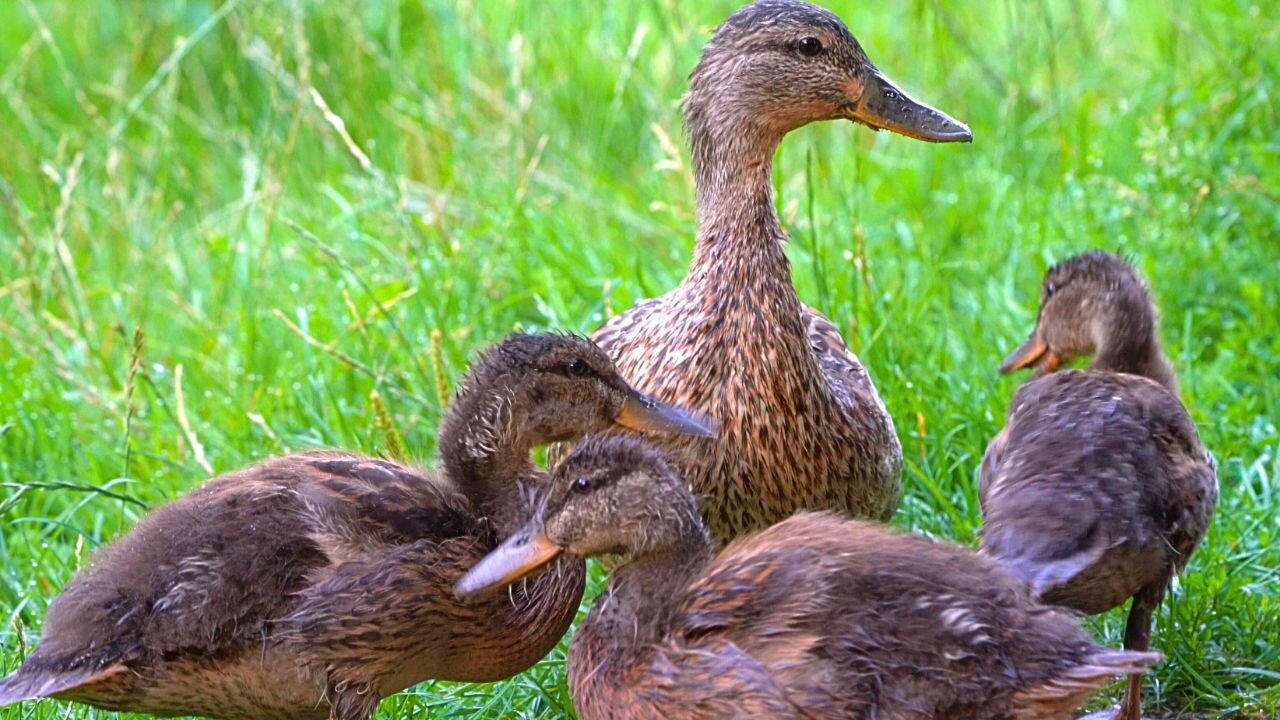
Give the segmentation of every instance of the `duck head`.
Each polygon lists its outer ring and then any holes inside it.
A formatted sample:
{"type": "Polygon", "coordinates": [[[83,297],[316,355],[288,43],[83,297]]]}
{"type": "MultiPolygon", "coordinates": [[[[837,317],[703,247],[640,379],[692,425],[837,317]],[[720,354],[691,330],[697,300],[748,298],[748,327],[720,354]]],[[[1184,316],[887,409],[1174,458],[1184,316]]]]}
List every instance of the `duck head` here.
{"type": "Polygon", "coordinates": [[[461,384],[440,432],[443,456],[479,459],[508,447],[517,455],[526,455],[530,447],[568,440],[616,426],[644,432],[669,432],[714,438],[717,424],[711,418],[664,404],[636,390],[624,380],[609,357],[589,339],[569,335],[514,333],[480,355],[461,384]]]}
{"type": "Polygon", "coordinates": [[[776,139],[790,131],[814,121],[844,119],[929,142],[971,142],[972,135],[967,125],[917,100],[893,83],[873,64],[844,23],[829,10],[798,0],[759,0],[735,12],[717,30],[692,75],[690,92],[684,104],[691,136],[710,128],[738,128],[752,124],[776,139]]]}
{"type": "Polygon", "coordinates": [[[1042,283],[1037,322],[1031,336],[1001,364],[1000,373],[1007,373],[1026,368],[1035,368],[1038,374],[1046,374],[1078,358],[1093,355],[1095,359],[1092,367],[1144,375],[1168,385],[1172,383],[1171,373],[1159,350],[1157,335],[1158,314],[1147,287],[1129,262],[1116,255],[1100,251],[1091,251],[1064,260],[1049,269],[1042,283]]]}
{"type": "Polygon", "coordinates": [[[658,451],[642,441],[623,437],[593,437],[583,441],[556,469],[549,490],[539,511],[524,529],[514,534],[468,572],[454,587],[460,598],[484,594],[532,574],[565,552],[581,558],[614,553],[634,557],[690,543],[700,548],[710,548],[710,540],[694,499],[673,465],[658,451]]]}

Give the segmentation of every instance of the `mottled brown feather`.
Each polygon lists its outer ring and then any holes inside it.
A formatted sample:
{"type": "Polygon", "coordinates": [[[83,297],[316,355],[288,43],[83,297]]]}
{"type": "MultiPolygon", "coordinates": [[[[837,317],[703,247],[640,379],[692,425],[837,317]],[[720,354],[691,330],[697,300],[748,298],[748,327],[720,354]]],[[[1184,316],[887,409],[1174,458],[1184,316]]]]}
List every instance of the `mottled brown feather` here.
{"type": "Polygon", "coordinates": [[[1138,670],[1159,659],[1155,654],[1110,651],[1095,644],[1072,614],[1041,605],[1027,587],[990,560],[947,543],[934,542],[828,513],[800,513],[767,529],[736,540],[716,555],[695,501],[664,454],[631,439],[597,438],[584,441],[558,467],[541,515],[526,529],[580,557],[619,552],[627,558],[576,633],[569,655],[569,682],[576,709],[581,718],[720,718],[724,717],[958,719],[982,720],[1019,717],[1066,718],[1094,691],[1119,674],[1138,670]]]}
{"type": "MultiPolygon", "coordinates": [[[[1217,471],[1177,393],[1176,378],[1157,341],[1158,314],[1146,285],[1126,261],[1108,253],[1090,252],[1069,259],[1050,269],[1043,283],[1040,312],[1031,338],[1006,363],[1006,369],[1034,365],[1044,374],[1078,357],[1093,355],[1089,370],[1051,373],[1026,383],[1016,392],[1005,426],[991,443],[983,460],[979,492],[983,514],[982,551],[1029,582],[1042,600],[1091,614],[1106,612],[1133,597],[1125,633],[1125,648],[1147,650],[1152,616],[1176,573],[1183,569],[1208,530],[1218,499],[1217,471]]],[[[1130,681],[1118,720],[1137,720],[1140,710],[1140,685],[1136,677],[1130,681]]]]}
{"type": "Polygon", "coordinates": [[[623,381],[606,355],[587,340],[568,336],[514,334],[478,358],[442,422],[440,445],[445,472],[431,473],[379,459],[330,450],[283,456],[210,480],[191,494],[151,511],[132,531],[101,550],[50,605],[41,644],[14,674],[0,681],[0,705],[45,695],[121,710],[228,718],[370,718],[381,698],[425,679],[492,681],[523,671],[555,646],[575,616],[584,586],[585,568],[581,560],[559,560],[551,571],[482,602],[459,602],[451,590],[463,573],[524,522],[546,485],[546,476],[530,462],[531,447],[610,427],[630,402],[655,407],[623,381]]]}
{"type": "Polygon", "coordinates": [[[723,429],[716,440],[659,438],[703,499],[703,513],[718,543],[767,526],[803,509],[837,509],[862,518],[888,519],[901,499],[901,448],[890,417],[867,372],[829,319],[801,302],[792,283],[783,232],[774,209],[770,170],[775,150],[788,132],[814,121],[846,116],[838,100],[849,87],[861,87],[874,68],[844,24],[827,10],[792,0],[770,0],[746,6],[719,27],[694,71],[684,110],[697,186],[699,227],[693,263],[681,286],[661,297],[645,300],[605,324],[594,336],[638,387],[666,401],[707,412],[720,420],[723,429]],[[823,40],[823,53],[808,60],[786,50],[807,35],[823,40]]]}
{"type": "Polygon", "coordinates": [[[1067,370],[1025,384],[1015,396],[1006,426],[985,457],[979,492],[984,515],[983,549],[1032,583],[1045,599],[1089,613],[1101,613],[1117,606],[1150,584],[1166,585],[1173,574],[1183,568],[1207,530],[1218,492],[1213,467],[1184,408],[1166,389],[1144,377],[1113,373],[1067,370]]]}
{"type": "Polygon", "coordinates": [[[369,717],[380,698],[425,678],[485,681],[508,676],[534,663],[557,643],[577,609],[583,582],[581,565],[568,564],[489,602],[463,605],[452,601],[451,588],[461,574],[496,544],[497,538],[471,505],[446,479],[381,460],[334,452],[313,452],[273,459],[252,468],[215,479],[185,499],[160,507],[128,535],[103,550],[51,605],[41,646],[0,690],[5,701],[49,694],[106,708],[169,715],[194,713],[227,718],[369,717]],[[105,664],[128,669],[121,676],[84,678],[62,691],[50,692],[38,684],[105,664]],[[521,628],[522,641],[514,644],[511,628],[521,628]]]}

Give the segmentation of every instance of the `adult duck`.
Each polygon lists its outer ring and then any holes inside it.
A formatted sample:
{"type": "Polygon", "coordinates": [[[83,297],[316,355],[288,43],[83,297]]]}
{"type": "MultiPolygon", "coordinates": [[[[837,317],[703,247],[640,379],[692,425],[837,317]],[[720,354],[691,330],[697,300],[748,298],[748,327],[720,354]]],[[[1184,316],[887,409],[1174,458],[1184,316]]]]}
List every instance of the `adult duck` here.
{"type": "Polygon", "coordinates": [[[444,474],[430,473],[386,461],[339,452],[312,452],[277,458],[218,478],[143,518],[133,531],[104,548],[50,605],[40,645],[14,674],[0,681],[0,706],[36,696],[72,700],[108,709],[238,719],[304,718],[367,720],[383,697],[427,678],[491,682],[514,674],[538,661],[560,640],[579,607],[585,576],[582,561],[560,562],[552,572],[488,603],[463,605],[454,599],[451,587],[471,566],[527,520],[529,499],[544,489],[545,476],[529,461],[531,447],[619,424],[635,428],[707,433],[697,420],[639,394],[623,380],[605,354],[587,340],[555,335],[514,335],[479,357],[443,420],[440,438],[444,474]]]}
{"type": "Polygon", "coordinates": [[[708,413],[720,421],[723,429],[714,441],[669,437],[659,439],[678,460],[693,488],[702,497],[705,516],[718,542],[776,522],[801,509],[838,509],[865,518],[888,519],[901,497],[901,448],[890,417],[864,367],[848,348],[833,322],[800,301],[793,284],[770,181],[773,156],[784,135],[814,121],[844,119],[930,142],[968,142],[972,136],[965,125],[915,100],[894,85],[873,65],[846,26],[831,11],[797,0],[760,0],[737,11],[718,28],[695,69],[683,108],[697,188],[698,232],[692,267],[680,286],[662,297],[646,300],[609,321],[593,336],[637,387],[662,400],[708,413]]]}
{"type": "MultiPolygon", "coordinates": [[[[1176,573],[1182,570],[1207,532],[1219,495],[1215,467],[1178,395],[1174,371],[1158,345],[1157,312],[1146,285],[1126,261],[1109,253],[1089,252],[1066,260],[1050,269],[1043,282],[1039,315],[1032,336],[1001,366],[1002,373],[1034,366],[1044,375],[1025,384],[1016,393],[1005,426],[989,446],[981,470],[982,551],[1031,583],[1041,600],[1092,614],[1108,611],[1132,598],[1124,638],[1126,649],[1148,649],[1152,616],[1176,573]],[[1094,357],[1087,370],[1055,372],[1061,365],[1086,354],[1094,357]]],[[[1141,679],[1131,677],[1116,720],[1137,720],[1141,714],[1141,679]]]]}
{"type": "Polygon", "coordinates": [[[1093,643],[1072,614],[1047,608],[1033,599],[1025,585],[976,553],[827,513],[801,513],[759,533],[737,539],[716,555],[694,498],[679,475],[660,453],[632,438],[594,438],[583,442],[558,468],[540,514],[461,579],[457,590],[465,596],[501,586],[565,554],[577,557],[621,552],[625,561],[574,636],[568,659],[570,693],[582,720],[651,720],[743,717],[806,720],[861,718],[997,720],[1066,718],[1098,688],[1120,673],[1139,670],[1159,658],[1154,654],[1108,650],[1093,643]]]}

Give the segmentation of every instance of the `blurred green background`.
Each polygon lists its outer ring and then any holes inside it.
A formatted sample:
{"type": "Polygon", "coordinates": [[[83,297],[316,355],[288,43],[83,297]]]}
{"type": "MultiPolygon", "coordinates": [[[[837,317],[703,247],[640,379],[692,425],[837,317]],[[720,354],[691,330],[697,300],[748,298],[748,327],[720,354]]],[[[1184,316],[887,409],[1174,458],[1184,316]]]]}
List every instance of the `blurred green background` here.
{"type": "MultiPolygon", "coordinates": [[[[36,641],[46,604],[95,547],[127,530],[144,510],[264,455],[317,446],[382,449],[370,393],[378,392],[415,457],[432,464],[440,400],[476,349],[518,326],[590,331],[608,315],[675,286],[686,269],[694,233],[692,183],[677,106],[703,42],[737,3],[654,1],[600,4],[386,0],[243,2],[6,0],[0,11],[0,668],[11,671],[36,641]]],[[[1169,659],[1147,682],[1147,701],[1166,716],[1275,718],[1280,700],[1280,311],[1280,27],[1274,5],[1264,2],[1121,0],[870,4],[831,0],[877,65],[909,91],[972,125],[973,145],[933,146],[839,122],[798,130],[783,145],[774,177],[800,295],[838,323],[878,383],[904,441],[906,498],[896,524],[972,545],[977,527],[976,472],[985,444],[999,428],[1016,381],[996,376],[996,365],[1032,327],[1039,280],[1048,263],[1089,247],[1128,253],[1153,284],[1184,397],[1219,463],[1223,497],[1209,538],[1158,615],[1154,643],[1169,659]]],[[[380,717],[561,717],[571,714],[559,653],[525,675],[490,687],[431,683],[384,702],[380,717]]],[[[2,718],[115,717],[49,703],[0,710],[2,718]]],[[[1122,615],[1089,621],[1102,640],[1118,645],[1122,615]]]]}

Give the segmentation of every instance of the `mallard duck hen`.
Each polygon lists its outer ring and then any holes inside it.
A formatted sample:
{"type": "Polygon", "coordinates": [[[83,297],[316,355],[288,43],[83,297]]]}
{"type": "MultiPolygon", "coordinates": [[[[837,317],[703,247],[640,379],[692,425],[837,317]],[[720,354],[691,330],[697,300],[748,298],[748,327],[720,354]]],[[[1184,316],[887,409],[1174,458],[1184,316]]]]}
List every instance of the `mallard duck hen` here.
{"type": "Polygon", "coordinates": [[[680,286],[665,296],[644,301],[605,324],[594,336],[637,387],[665,401],[703,411],[722,421],[722,431],[716,440],[661,439],[703,499],[703,512],[718,543],[772,524],[800,509],[836,509],[866,518],[888,519],[896,509],[901,496],[901,448],[890,417],[864,367],[848,348],[833,322],[801,302],[792,283],[783,232],[776,213],[770,177],[774,152],[787,133],[815,121],[844,119],[932,142],[970,141],[971,133],[965,125],[911,98],[877,70],[844,24],[831,11],[797,0],[760,0],[734,13],[718,28],[693,73],[683,108],[697,188],[698,232],[692,267],[680,286]]]}
{"type": "Polygon", "coordinates": [[[583,720],[618,718],[641,720],[740,718],[827,719],[868,718],[978,720],[1001,718],[1066,718],[1097,688],[1119,674],[1143,669],[1159,655],[1106,649],[1093,643],[1072,615],[1036,603],[1025,584],[1006,574],[997,564],[968,551],[825,513],[801,513],[764,531],[736,540],[717,555],[696,503],[679,475],[659,452],[631,438],[587,439],[557,469],[540,514],[461,579],[457,590],[464,596],[487,592],[567,554],[578,557],[620,552],[627,558],[576,633],[569,652],[569,682],[574,704],[583,720]]]}
{"type": "MultiPolygon", "coordinates": [[[[1002,373],[1035,365],[1044,376],[1024,384],[1016,393],[1005,426],[987,449],[981,472],[982,551],[1031,583],[1041,600],[1092,614],[1105,612],[1133,598],[1123,639],[1126,649],[1147,650],[1153,614],[1175,574],[1183,569],[1205,535],[1219,497],[1215,467],[1178,395],[1174,372],[1158,346],[1157,313],[1145,284],[1126,261],[1104,252],[1091,252],[1068,259],[1050,269],[1044,280],[1039,315],[1033,335],[1001,366],[1002,373]],[[1087,370],[1052,373],[1062,364],[1091,353],[1094,359],[1087,370]]],[[[1131,677],[1116,720],[1136,720],[1141,714],[1141,679],[1131,677]]]]}
{"type": "Polygon", "coordinates": [[[698,420],[644,397],[625,383],[605,354],[587,340],[551,335],[514,335],[479,357],[442,423],[439,443],[445,472],[436,475],[377,459],[338,452],[312,452],[278,458],[212,480],[197,490],[148,514],[130,533],[101,550],[50,605],[40,645],[15,673],[0,682],[0,705],[39,696],[73,700],[109,709],[228,718],[326,718],[364,720],[372,715],[381,698],[427,678],[491,682],[532,666],[560,640],[579,607],[585,572],[581,560],[560,561],[553,571],[485,604],[460,604],[451,589],[466,570],[526,521],[527,495],[541,491],[545,478],[528,459],[531,447],[620,423],[635,428],[709,432],[698,420]]]}

